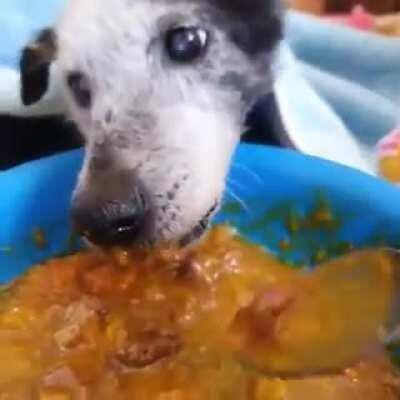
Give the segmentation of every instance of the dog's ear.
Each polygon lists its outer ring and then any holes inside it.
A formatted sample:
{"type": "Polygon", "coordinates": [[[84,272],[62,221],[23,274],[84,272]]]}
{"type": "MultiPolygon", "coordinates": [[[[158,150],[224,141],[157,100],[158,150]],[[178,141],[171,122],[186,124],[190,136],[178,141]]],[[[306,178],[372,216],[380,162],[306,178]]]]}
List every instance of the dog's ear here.
{"type": "Polygon", "coordinates": [[[55,60],[57,51],[57,44],[56,35],[53,29],[43,29],[38,35],[35,40],[28,44],[22,51],[20,62],[21,86],[21,98],[24,105],[29,106],[41,99],[48,89],[49,85],[51,63],[55,60]]]}

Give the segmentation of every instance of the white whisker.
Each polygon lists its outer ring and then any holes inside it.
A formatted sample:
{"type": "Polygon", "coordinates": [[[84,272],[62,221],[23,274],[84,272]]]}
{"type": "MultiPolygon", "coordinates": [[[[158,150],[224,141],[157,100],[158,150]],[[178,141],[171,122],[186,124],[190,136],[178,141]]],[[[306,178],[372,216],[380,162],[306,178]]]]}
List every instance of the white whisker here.
{"type": "Polygon", "coordinates": [[[232,197],[243,209],[250,217],[252,213],[250,209],[244,200],[240,198],[237,194],[235,194],[231,188],[227,187],[226,190],[228,195],[232,197]]]}
{"type": "Polygon", "coordinates": [[[234,168],[240,169],[245,172],[255,180],[256,180],[258,184],[264,184],[264,182],[260,175],[259,175],[253,171],[248,167],[246,165],[237,163],[233,163],[232,166],[234,168]]]}
{"type": "Polygon", "coordinates": [[[227,178],[226,180],[229,185],[233,185],[239,189],[241,189],[245,188],[245,185],[240,183],[240,182],[237,181],[230,178],[227,178]]]}

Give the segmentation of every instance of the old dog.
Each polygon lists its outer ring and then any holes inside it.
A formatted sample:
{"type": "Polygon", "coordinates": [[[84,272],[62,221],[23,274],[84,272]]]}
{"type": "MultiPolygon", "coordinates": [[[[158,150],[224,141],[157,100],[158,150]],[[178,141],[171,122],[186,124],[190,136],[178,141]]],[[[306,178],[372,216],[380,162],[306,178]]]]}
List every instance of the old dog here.
{"type": "Polygon", "coordinates": [[[126,243],[153,244],[162,241],[177,241],[184,245],[200,237],[219,207],[224,191],[226,177],[234,150],[239,141],[247,113],[259,98],[271,91],[274,73],[274,60],[277,46],[282,36],[283,8],[279,0],[70,0],[55,27],[44,30],[24,49],[21,60],[21,94],[24,104],[29,105],[41,99],[48,85],[50,66],[54,63],[62,85],[69,112],[68,117],[76,124],[85,142],[85,159],[72,200],[72,219],[77,230],[93,244],[110,245],[126,243]]]}

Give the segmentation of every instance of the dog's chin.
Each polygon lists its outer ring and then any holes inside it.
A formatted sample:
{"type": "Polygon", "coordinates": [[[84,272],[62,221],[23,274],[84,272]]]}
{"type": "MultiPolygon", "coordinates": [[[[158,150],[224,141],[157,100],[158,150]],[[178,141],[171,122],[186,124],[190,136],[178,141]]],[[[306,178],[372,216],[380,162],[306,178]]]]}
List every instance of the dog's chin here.
{"type": "Polygon", "coordinates": [[[179,240],[179,244],[181,247],[185,247],[196,242],[196,241],[200,239],[207,230],[210,225],[210,218],[203,218],[194,226],[190,232],[186,234],[179,240]]]}
{"type": "Polygon", "coordinates": [[[211,220],[214,215],[218,209],[219,203],[217,200],[213,205],[201,219],[197,223],[191,230],[191,231],[186,234],[180,239],[179,243],[181,247],[187,246],[199,240],[207,230],[209,228],[211,220]]]}

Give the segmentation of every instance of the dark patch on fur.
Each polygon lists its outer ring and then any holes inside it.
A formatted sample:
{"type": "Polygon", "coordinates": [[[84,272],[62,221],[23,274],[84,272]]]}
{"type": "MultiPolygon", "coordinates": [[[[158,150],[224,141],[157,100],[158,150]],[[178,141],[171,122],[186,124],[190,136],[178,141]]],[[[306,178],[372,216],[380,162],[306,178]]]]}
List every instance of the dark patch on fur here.
{"type": "Polygon", "coordinates": [[[109,158],[103,155],[105,154],[98,155],[96,154],[91,158],[89,166],[90,166],[90,170],[94,172],[98,171],[102,171],[106,170],[111,167],[112,163],[110,158],[109,158]]]}
{"type": "Polygon", "coordinates": [[[249,79],[249,77],[235,71],[228,71],[222,75],[219,82],[222,85],[229,87],[238,92],[242,93],[242,99],[244,103],[252,105],[260,96],[264,94],[265,87],[267,87],[267,79],[263,76],[261,80],[265,81],[263,86],[258,83],[254,83],[252,79],[249,79]]]}
{"type": "Polygon", "coordinates": [[[107,124],[110,124],[112,122],[113,118],[113,114],[112,110],[107,110],[106,114],[105,112],[105,117],[104,119],[107,124]]]}
{"type": "Polygon", "coordinates": [[[212,5],[216,6],[221,11],[220,19],[232,41],[242,50],[251,56],[255,56],[266,51],[272,50],[283,36],[283,7],[280,0],[206,0],[212,5]]]}
{"type": "Polygon", "coordinates": [[[220,80],[220,84],[231,87],[236,90],[241,91],[243,90],[243,87],[245,87],[247,83],[247,78],[238,72],[234,71],[227,71],[221,76],[220,80]]]}
{"type": "Polygon", "coordinates": [[[131,139],[126,135],[124,133],[119,131],[115,131],[112,135],[112,145],[119,149],[128,149],[130,146],[131,148],[131,139]]]}
{"type": "Polygon", "coordinates": [[[56,39],[54,31],[51,29],[46,29],[41,31],[34,42],[23,49],[20,61],[21,83],[21,98],[24,105],[28,106],[40,100],[48,89],[49,85],[50,66],[55,57],[56,51],[56,39]]]}

